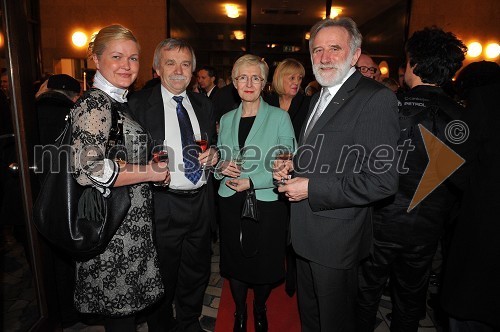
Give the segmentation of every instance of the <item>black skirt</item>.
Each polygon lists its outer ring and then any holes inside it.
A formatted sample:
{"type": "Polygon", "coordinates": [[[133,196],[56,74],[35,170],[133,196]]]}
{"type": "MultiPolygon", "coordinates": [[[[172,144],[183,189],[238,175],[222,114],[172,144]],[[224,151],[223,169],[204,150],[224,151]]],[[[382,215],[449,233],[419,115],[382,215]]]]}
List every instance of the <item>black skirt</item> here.
{"type": "Polygon", "coordinates": [[[246,193],[242,192],[228,197],[219,197],[220,221],[220,265],[221,275],[227,278],[232,278],[252,284],[269,284],[277,282],[284,278],[285,272],[285,256],[288,213],[286,203],[282,201],[256,201],[260,219],[258,223],[248,219],[241,219],[241,212],[246,193]],[[240,231],[241,233],[241,244],[240,241],[240,231]]]}

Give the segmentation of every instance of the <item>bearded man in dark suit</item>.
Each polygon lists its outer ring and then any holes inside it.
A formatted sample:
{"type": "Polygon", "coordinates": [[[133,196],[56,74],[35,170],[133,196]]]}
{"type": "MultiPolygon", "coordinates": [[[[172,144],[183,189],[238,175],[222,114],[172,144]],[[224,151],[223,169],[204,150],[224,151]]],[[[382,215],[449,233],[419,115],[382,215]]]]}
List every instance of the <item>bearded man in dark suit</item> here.
{"type": "Polygon", "coordinates": [[[274,176],[276,180],[286,179],[289,170],[294,169],[295,177],[287,180],[278,188],[291,202],[291,232],[292,244],[297,254],[298,292],[299,308],[303,332],[316,332],[353,331],[355,327],[355,317],[357,282],[357,268],[360,260],[369,255],[372,242],[372,203],[396,193],[398,184],[396,144],[399,136],[399,131],[396,96],[391,91],[375,81],[364,77],[354,67],[361,53],[361,35],[351,18],[324,19],[312,27],[309,44],[315,78],[322,86],[321,92],[313,96],[309,111],[300,134],[298,151],[293,162],[276,161],[274,176]]]}
{"type": "Polygon", "coordinates": [[[184,41],[170,38],[159,43],[154,53],[154,67],[161,79],[161,84],[149,89],[138,91],[129,100],[130,109],[136,120],[147,129],[154,140],[166,140],[168,147],[169,166],[171,174],[171,181],[168,187],[154,186],[155,233],[160,269],[165,287],[165,299],[148,318],[148,331],[177,331],[198,332],[203,331],[198,320],[202,309],[204,293],[210,275],[210,230],[214,223],[214,214],[213,189],[209,188],[211,180],[203,172],[200,165],[213,166],[218,162],[217,154],[214,148],[210,148],[193,159],[194,133],[207,133],[209,147],[216,144],[215,120],[212,103],[206,96],[186,90],[196,66],[196,59],[192,47],[184,41]],[[176,322],[172,317],[172,303],[176,307],[176,322]]]}

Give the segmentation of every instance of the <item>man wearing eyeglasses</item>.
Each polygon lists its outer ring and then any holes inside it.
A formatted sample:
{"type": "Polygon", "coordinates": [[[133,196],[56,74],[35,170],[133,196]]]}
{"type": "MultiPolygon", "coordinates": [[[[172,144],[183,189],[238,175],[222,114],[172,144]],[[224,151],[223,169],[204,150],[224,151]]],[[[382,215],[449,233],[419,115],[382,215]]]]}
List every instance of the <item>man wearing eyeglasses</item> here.
{"type": "Polygon", "coordinates": [[[212,166],[218,162],[214,147],[200,154],[195,145],[194,134],[206,133],[209,146],[216,144],[215,118],[211,101],[204,96],[190,91],[186,91],[196,66],[196,60],[193,48],[186,41],[170,38],[159,43],[154,54],[154,67],[162,82],[151,89],[137,91],[129,101],[129,107],[135,118],[150,134],[154,140],[167,141],[169,165],[171,181],[168,187],[155,186],[153,195],[156,245],[158,253],[160,271],[165,288],[165,298],[148,317],[148,328],[150,332],[165,332],[174,330],[178,332],[203,332],[199,320],[203,304],[204,292],[208,282],[210,271],[210,230],[215,221],[214,208],[214,196],[211,178],[204,177],[201,165],[212,166]],[[176,322],[173,318],[173,302],[176,309],[176,322]]]}
{"type": "Polygon", "coordinates": [[[381,74],[377,64],[375,63],[371,57],[365,54],[361,54],[356,64],[356,68],[360,71],[363,76],[380,81],[380,78],[381,74]]]}

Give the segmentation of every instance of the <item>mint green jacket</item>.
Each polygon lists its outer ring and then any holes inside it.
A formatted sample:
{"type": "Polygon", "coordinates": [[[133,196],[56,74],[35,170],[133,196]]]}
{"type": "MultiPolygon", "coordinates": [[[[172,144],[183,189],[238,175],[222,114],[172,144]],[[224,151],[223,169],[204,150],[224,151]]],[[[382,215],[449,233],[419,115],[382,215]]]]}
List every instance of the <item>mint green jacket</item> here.
{"type": "MultiPolygon", "coordinates": [[[[256,199],[263,201],[274,201],[278,199],[278,195],[273,184],[272,171],[272,165],[276,152],[276,147],[278,144],[278,137],[287,137],[295,139],[293,127],[289,116],[287,112],[279,108],[271,106],[260,97],[260,105],[257,113],[256,118],[245,142],[243,158],[244,162],[240,178],[250,178],[254,186],[256,193],[256,199]]],[[[225,160],[231,160],[232,148],[238,146],[238,135],[239,127],[242,111],[242,103],[238,108],[225,114],[221,119],[218,140],[218,147],[221,154],[221,162],[225,160]]],[[[218,190],[218,194],[223,197],[229,197],[236,192],[232,189],[227,187],[225,183],[228,178],[221,174],[216,172],[215,178],[222,181],[218,190]]]]}

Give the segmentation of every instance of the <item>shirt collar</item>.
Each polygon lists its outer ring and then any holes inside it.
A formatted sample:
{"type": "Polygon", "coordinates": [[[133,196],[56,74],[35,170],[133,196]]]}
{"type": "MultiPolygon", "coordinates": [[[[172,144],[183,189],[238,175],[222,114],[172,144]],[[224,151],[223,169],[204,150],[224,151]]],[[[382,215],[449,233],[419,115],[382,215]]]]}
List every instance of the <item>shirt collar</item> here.
{"type": "Polygon", "coordinates": [[[98,70],[94,76],[93,87],[100,89],[106,93],[115,100],[121,103],[127,102],[127,98],[128,90],[126,89],[118,88],[109,83],[98,70]]]}
{"type": "Polygon", "coordinates": [[[162,85],[161,86],[162,94],[164,94],[167,98],[167,100],[171,100],[174,96],[182,96],[183,98],[183,102],[185,101],[189,102],[189,98],[187,98],[187,94],[185,89],[181,94],[175,95],[168,90],[162,85]]]}
{"type": "Polygon", "coordinates": [[[341,82],[328,88],[329,92],[333,97],[340,88],[347,80],[352,74],[356,72],[356,68],[355,67],[351,67],[347,74],[341,82]]]}

